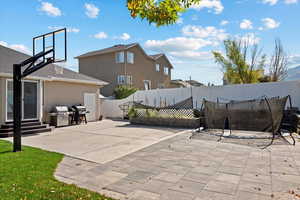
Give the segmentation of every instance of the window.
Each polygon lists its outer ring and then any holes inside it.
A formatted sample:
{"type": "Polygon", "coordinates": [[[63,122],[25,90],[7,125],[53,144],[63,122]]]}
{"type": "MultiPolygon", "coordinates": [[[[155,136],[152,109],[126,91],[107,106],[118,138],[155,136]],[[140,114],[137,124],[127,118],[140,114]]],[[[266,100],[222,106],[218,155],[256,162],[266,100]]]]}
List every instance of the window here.
{"type": "Polygon", "coordinates": [[[125,76],[123,75],[118,75],[117,79],[118,83],[118,84],[123,85],[121,84],[125,84],[125,76]]]}
{"type": "Polygon", "coordinates": [[[132,76],[126,75],[128,76],[122,75],[118,75],[117,80],[119,85],[124,85],[125,84],[132,85],[132,76]]]}
{"type": "Polygon", "coordinates": [[[133,64],[134,62],[134,53],[130,52],[127,52],[127,63],[133,64]]]}
{"type": "Polygon", "coordinates": [[[128,74],[127,79],[127,83],[128,85],[132,85],[132,76],[129,76],[128,74]]]}
{"type": "Polygon", "coordinates": [[[145,90],[150,90],[151,88],[151,81],[149,80],[144,80],[144,84],[145,90]]]}
{"type": "Polygon", "coordinates": [[[169,74],[169,68],[168,67],[164,67],[164,74],[167,75],[169,74]]]}
{"type": "Polygon", "coordinates": [[[156,71],[159,72],[160,70],[160,65],[158,64],[156,64],[156,71]]]}
{"type": "Polygon", "coordinates": [[[116,55],[116,63],[124,63],[124,52],[123,51],[121,52],[117,52],[116,55]]]}

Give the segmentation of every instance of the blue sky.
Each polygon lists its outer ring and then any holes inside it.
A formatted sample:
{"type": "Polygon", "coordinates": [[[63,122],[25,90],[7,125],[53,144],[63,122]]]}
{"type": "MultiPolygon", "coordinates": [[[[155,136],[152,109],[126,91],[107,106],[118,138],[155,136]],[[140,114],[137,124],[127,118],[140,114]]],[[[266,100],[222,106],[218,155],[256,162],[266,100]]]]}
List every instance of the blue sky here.
{"type": "Polygon", "coordinates": [[[189,79],[189,77],[204,83],[222,84],[221,66],[215,64],[211,54],[212,50],[222,51],[222,40],[229,38],[246,38],[259,45],[270,57],[274,44],[274,39],[279,37],[290,57],[291,67],[300,64],[300,2],[295,0],[202,0],[201,4],[190,9],[181,16],[177,24],[163,27],[157,27],[139,19],[132,19],[126,7],[126,0],[78,0],[74,1],[66,0],[1,0],[0,15],[0,44],[31,53],[32,37],[60,27],[65,27],[69,28],[68,39],[68,59],[67,67],[77,70],[78,66],[77,60],[72,58],[88,51],[100,49],[121,43],[125,44],[135,42],[139,42],[149,54],[163,52],[167,54],[174,66],[172,78],[189,79]]]}

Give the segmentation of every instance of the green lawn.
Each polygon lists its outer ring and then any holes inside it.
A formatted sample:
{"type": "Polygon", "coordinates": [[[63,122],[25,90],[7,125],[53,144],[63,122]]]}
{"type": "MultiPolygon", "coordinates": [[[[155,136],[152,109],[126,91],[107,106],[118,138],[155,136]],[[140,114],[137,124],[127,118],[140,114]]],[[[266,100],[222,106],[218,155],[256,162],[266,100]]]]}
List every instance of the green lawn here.
{"type": "Polygon", "coordinates": [[[79,188],[74,185],[65,184],[56,180],[55,179],[53,174],[57,165],[62,159],[63,155],[56,153],[44,151],[40,149],[28,147],[23,147],[23,152],[13,153],[12,150],[12,144],[8,142],[0,140],[0,199],[3,200],[95,200],[93,199],[102,200],[112,200],[112,199],[104,197],[96,193],[83,189],[79,188]]]}

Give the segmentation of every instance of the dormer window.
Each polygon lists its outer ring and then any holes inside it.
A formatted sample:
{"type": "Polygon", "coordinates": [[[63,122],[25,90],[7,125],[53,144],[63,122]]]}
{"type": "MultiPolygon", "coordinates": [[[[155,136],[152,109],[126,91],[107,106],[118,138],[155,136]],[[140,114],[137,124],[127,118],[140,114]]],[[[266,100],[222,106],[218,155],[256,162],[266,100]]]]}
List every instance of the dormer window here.
{"type": "Polygon", "coordinates": [[[127,63],[132,64],[134,64],[134,53],[133,52],[129,52],[128,50],[127,55],[127,63]]]}
{"type": "Polygon", "coordinates": [[[116,63],[124,63],[124,51],[120,51],[122,52],[117,52],[116,55],[116,63]]]}
{"type": "Polygon", "coordinates": [[[154,65],[156,66],[156,71],[159,72],[160,70],[160,65],[158,64],[154,65]]]}

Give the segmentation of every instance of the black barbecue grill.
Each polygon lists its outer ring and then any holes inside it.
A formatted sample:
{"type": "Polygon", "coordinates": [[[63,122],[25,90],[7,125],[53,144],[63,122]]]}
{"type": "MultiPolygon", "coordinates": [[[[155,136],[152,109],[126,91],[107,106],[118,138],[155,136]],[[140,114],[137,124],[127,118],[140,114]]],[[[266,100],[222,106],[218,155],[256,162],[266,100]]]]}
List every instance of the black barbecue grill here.
{"type": "Polygon", "coordinates": [[[86,114],[90,112],[88,111],[87,111],[85,106],[79,105],[75,105],[70,108],[74,113],[73,118],[72,116],[72,121],[71,123],[75,122],[76,124],[80,124],[83,120],[87,125],[87,121],[86,114]]]}

